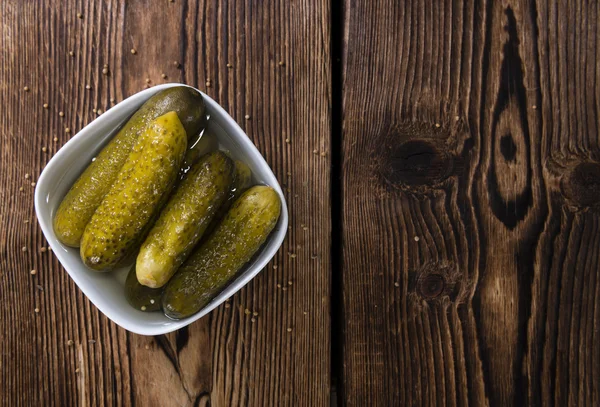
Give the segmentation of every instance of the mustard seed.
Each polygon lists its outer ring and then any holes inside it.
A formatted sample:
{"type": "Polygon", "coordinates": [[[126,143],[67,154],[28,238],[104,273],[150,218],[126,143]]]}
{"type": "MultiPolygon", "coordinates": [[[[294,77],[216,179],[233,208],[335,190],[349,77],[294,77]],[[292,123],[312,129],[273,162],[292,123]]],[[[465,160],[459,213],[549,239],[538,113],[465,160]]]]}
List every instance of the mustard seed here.
{"type": "Polygon", "coordinates": [[[34,269],[30,271],[31,276],[32,275],[36,275],[37,273],[38,272],[34,269]]]}
{"type": "Polygon", "coordinates": [[[82,13],[77,13],[77,17],[80,19],[84,18],[83,17],[82,13]]]}
{"type": "Polygon", "coordinates": [[[42,152],[47,152],[47,147],[43,146],[45,147],[42,147],[42,152]]]}
{"type": "Polygon", "coordinates": [[[246,114],[248,115],[245,115],[245,119],[248,120],[250,119],[250,115],[246,114]]]}
{"type": "Polygon", "coordinates": [[[44,109],[48,109],[49,105],[46,103],[44,103],[43,106],[44,109]]]}
{"type": "Polygon", "coordinates": [[[68,52],[69,56],[73,57],[74,56],[74,52],[72,51],[70,51],[68,52]]]}
{"type": "Polygon", "coordinates": [[[133,48],[131,50],[131,54],[133,54],[133,55],[137,54],[137,50],[133,48]]]}
{"type": "Polygon", "coordinates": [[[30,176],[27,172],[24,177],[26,178],[24,179],[29,179],[30,177],[30,176]]]}
{"type": "Polygon", "coordinates": [[[24,86],[23,90],[26,92],[28,92],[30,90],[28,86],[24,86]]]}
{"type": "Polygon", "coordinates": [[[86,90],[90,90],[91,88],[91,87],[88,83],[85,87],[86,90]]]}
{"type": "Polygon", "coordinates": [[[58,140],[58,137],[54,137],[53,140],[55,142],[59,141],[58,140]]]}
{"type": "Polygon", "coordinates": [[[163,79],[167,79],[167,75],[164,73],[162,73],[161,76],[163,79]]]}
{"type": "Polygon", "coordinates": [[[34,187],[35,187],[36,183],[35,181],[33,182],[31,182],[31,186],[34,187]]]}
{"type": "Polygon", "coordinates": [[[71,132],[70,128],[66,127],[65,129],[65,133],[70,133],[71,132]]]}
{"type": "Polygon", "coordinates": [[[60,111],[59,114],[60,117],[64,117],[64,112],[60,111]]]}
{"type": "Polygon", "coordinates": [[[35,313],[39,313],[40,311],[40,309],[36,307],[34,310],[35,313]]]}

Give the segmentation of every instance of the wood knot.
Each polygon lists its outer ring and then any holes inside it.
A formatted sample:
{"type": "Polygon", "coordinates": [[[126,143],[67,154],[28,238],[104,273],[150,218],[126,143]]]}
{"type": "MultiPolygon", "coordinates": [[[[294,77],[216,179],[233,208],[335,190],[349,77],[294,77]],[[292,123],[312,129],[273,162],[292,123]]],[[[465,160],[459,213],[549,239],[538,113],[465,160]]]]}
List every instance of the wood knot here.
{"type": "Polygon", "coordinates": [[[428,140],[411,140],[400,144],[392,148],[387,152],[379,166],[379,174],[388,186],[403,186],[407,187],[432,186],[445,180],[451,173],[453,166],[453,156],[436,144],[428,140]]]}
{"type": "Polygon", "coordinates": [[[423,297],[427,299],[435,298],[439,296],[443,293],[445,286],[445,277],[439,274],[428,274],[420,277],[417,283],[417,292],[423,297]]]}
{"type": "Polygon", "coordinates": [[[453,263],[444,261],[437,263],[428,263],[409,273],[408,300],[408,305],[412,316],[419,314],[419,312],[432,306],[445,308],[453,303],[457,304],[464,301],[468,298],[471,285],[464,274],[453,263]]]}
{"type": "Polygon", "coordinates": [[[595,162],[583,162],[578,164],[561,177],[560,188],[564,197],[574,205],[578,207],[585,207],[600,206],[600,164],[595,162]]]}

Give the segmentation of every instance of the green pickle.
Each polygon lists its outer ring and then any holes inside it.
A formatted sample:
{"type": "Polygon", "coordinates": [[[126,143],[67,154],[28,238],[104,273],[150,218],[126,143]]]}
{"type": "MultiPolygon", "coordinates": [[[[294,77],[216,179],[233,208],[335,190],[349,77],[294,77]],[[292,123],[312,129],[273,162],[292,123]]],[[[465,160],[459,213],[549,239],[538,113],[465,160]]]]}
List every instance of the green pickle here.
{"type": "Polygon", "coordinates": [[[151,221],[167,198],[176,180],[187,146],[186,130],[175,112],[170,112],[155,119],[140,137],[119,173],[115,182],[85,228],[81,242],[80,252],[82,260],[88,267],[98,271],[111,270],[133,251],[141,241],[151,221]]]}
{"type": "Polygon", "coordinates": [[[156,288],[164,286],[186,259],[205,231],[218,209],[228,196],[234,178],[235,164],[225,153],[218,151],[208,154],[201,158],[190,170],[166,205],[142,246],[136,262],[136,272],[138,281],[147,287],[156,288]]]}
{"type": "Polygon", "coordinates": [[[135,267],[132,267],[129,272],[125,284],[125,296],[130,305],[136,309],[147,312],[160,311],[160,303],[163,290],[162,288],[151,288],[141,285],[137,280],[135,267]]]}
{"type": "Polygon", "coordinates": [[[187,135],[191,138],[197,135],[202,129],[206,122],[205,106],[201,94],[193,88],[181,86],[166,89],[157,93],[141,106],[125,124],[118,133],[103,149],[73,185],[62,201],[53,220],[53,228],[57,237],[63,244],[73,247],[79,247],[84,230],[107,193],[111,188],[140,135],[144,133],[152,121],[170,111],[175,111],[184,127],[187,135]]]}
{"type": "Polygon", "coordinates": [[[234,203],[221,223],[207,241],[197,249],[166,285],[162,298],[162,308],[166,316],[176,320],[193,315],[209,303],[215,296],[219,294],[261,247],[275,227],[281,212],[281,202],[277,193],[269,186],[254,186],[240,196],[234,203]]]}

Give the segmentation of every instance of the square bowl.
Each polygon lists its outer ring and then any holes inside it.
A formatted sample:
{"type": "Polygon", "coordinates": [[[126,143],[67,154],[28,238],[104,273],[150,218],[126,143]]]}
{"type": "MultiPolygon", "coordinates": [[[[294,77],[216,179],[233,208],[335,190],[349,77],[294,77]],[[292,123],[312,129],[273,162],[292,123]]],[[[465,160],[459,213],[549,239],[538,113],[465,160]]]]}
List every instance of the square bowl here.
{"type": "Polygon", "coordinates": [[[80,289],[99,310],[114,322],[129,331],[143,335],[160,335],[182,328],[204,316],[225,301],[250,281],[272,258],[281,245],[287,231],[288,217],[286,202],[278,181],[263,157],[245,133],[224,109],[208,96],[201,92],[206,104],[206,111],[210,118],[207,127],[216,135],[220,148],[229,151],[233,157],[246,163],[252,171],[254,184],[270,185],[280,196],[282,207],[280,218],[275,228],[262,248],[227,287],[205,307],[193,316],[177,321],[169,319],[160,312],[142,312],[129,305],[124,294],[124,283],[129,267],[123,268],[107,273],[95,272],[86,267],[80,258],[79,249],[67,247],[58,241],[52,226],[52,219],[62,199],[77,178],[127,119],[148,99],[157,92],[170,87],[187,85],[173,83],[157,86],[137,93],[116,105],[90,123],[62,147],[47,164],[37,182],[35,192],[35,207],[40,226],[49,244],[60,262],[80,289]]]}

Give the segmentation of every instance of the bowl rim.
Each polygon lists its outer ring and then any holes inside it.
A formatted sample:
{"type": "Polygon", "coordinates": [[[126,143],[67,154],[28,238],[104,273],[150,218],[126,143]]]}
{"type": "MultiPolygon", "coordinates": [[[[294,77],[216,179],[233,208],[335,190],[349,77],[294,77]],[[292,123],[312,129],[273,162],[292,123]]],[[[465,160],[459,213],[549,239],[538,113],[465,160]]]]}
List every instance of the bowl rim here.
{"type": "Polygon", "coordinates": [[[196,88],[186,84],[178,83],[167,83],[143,90],[132,95],[115,105],[84,127],[57,151],[45,166],[37,181],[34,196],[35,212],[44,236],[60,263],[77,286],[99,311],[116,324],[131,332],[142,335],[158,335],[168,333],[182,328],[201,318],[213,310],[251,281],[266,265],[274,256],[281,246],[288,229],[288,210],[284,194],[278,181],[272,170],[258,149],[229,113],[208,95],[196,88]],[[42,208],[48,204],[47,184],[55,166],[63,160],[68,160],[71,154],[75,152],[78,142],[101,126],[102,121],[119,110],[127,108],[129,104],[139,103],[142,98],[140,105],[156,93],[164,89],[177,86],[185,86],[196,90],[200,92],[208,109],[215,112],[211,117],[231,137],[240,144],[241,149],[245,151],[256,160],[267,176],[266,184],[272,187],[278,194],[281,200],[282,207],[278,226],[269,237],[260,255],[249,268],[239,275],[214,299],[205,307],[197,313],[187,318],[179,320],[172,320],[169,324],[161,325],[144,326],[140,324],[133,325],[120,313],[109,310],[88,294],[91,290],[78,274],[79,270],[72,270],[67,264],[66,253],[62,250],[62,245],[57,240],[52,227],[52,219],[42,213],[42,208]],[[233,133],[225,130],[224,122],[233,129],[233,133]],[[219,299],[224,292],[228,294],[219,299]]]}

